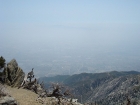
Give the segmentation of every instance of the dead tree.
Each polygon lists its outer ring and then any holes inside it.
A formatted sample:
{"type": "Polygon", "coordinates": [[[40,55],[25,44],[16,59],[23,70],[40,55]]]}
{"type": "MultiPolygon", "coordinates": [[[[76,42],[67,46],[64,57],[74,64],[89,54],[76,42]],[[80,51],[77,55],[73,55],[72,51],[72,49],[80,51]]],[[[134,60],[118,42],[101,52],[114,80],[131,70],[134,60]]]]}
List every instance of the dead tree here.
{"type": "Polygon", "coordinates": [[[36,79],[35,77],[34,81],[28,82],[25,83],[23,87],[23,88],[27,89],[32,90],[34,85],[35,85],[37,80],[36,79]]]}
{"type": "Polygon", "coordinates": [[[36,100],[36,101],[40,100],[42,103],[43,105],[44,102],[45,101],[41,99],[47,97],[48,93],[47,94],[47,90],[45,90],[40,94],[39,95],[36,100]]]}
{"type": "Polygon", "coordinates": [[[32,71],[28,73],[27,78],[28,79],[29,78],[30,83],[33,77],[34,79],[34,74],[33,69],[35,68],[32,68],[32,71]]]}
{"type": "Polygon", "coordinates": [[[65,87],[63,85],[56,83],[58,84],[52,84],[52,87],[50,88],[53,88],[53,92],[50,94],[48,94],[48,97],[56,97],[58,100],[58,104],[62,103],[61,102],[61,99],[66,99],[66,97],[71,96],[72,96],[71,91],[70,93],[70,89],[67,88],[66,90],[65,87]]]}
{"type": "Polygon", "coordinates": [[[53,83],[51,88],[53,88],[53,92],[51,94],[47,94],[48,97],[56,97],[58,100],[58,104],[62,103],[61,102],[60,98],[63,97],[63,93],[62,95],[61,90],[63,87],[59,84],[58,83],[56,84],[53,83]]]}
{"type": "Polygon", "coordinates": [[[45,89],[43,88],[45,88],[43,80],[40,84],[41,88],[45,89]]]}
{"type": "Polygon", "coordinates": [[[68,88],[64,91],[63,95],[64,93],[64,96],[71,96],[72,98],[73,95],[71,93],[69,88],[68,88]]]}
{"type": "MultiPolygon", "coordinates": [[[[32,68],[32,72],[31,70],[27,75],[26,74],[22,83],[18,88],[22,87],[26,87],[23,85],[27,84],[26,85],[31,83],[32,85],[31,81],[32,83],[31,79],[32,80],[33,77],[34,79],[34,74],[33,69],[35,68],[32,68]],[[28,80],[29,78],[29,82],[28,80]]],[[[35,80],[36,80],[36,79],[35,78],[35,80]]]]}
{"type": "Polygon", "coordinates": [[[19,88],[24,86],[26,82],[27,84],[28,81],[27,76],[26,74],[22,83],[18,88],[19,90],[19,88]]]}

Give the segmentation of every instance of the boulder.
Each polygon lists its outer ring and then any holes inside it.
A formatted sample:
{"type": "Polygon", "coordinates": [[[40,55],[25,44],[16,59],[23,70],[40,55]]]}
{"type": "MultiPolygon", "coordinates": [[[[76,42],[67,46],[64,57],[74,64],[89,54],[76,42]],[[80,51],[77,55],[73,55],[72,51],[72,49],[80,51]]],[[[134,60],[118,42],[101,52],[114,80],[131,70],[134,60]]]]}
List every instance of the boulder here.
{"type": "Polygon", "coordinates": [[[22,69],[18,66],[18,64],[14,58],[13,60],[11,60],[8,64],[7,62],[7,67],[5,67],[4,71],[5,79],[5,83],[10,86],[15,87],[19,87],[24,79],[25,74],[22,69]]]}
{"type": "Polygon", "coordinates": [[[3,105],[17,105],[17,103],[15,99],[13,97],[9,96],[4,96],[6,97],[1,97],[0,100],[0,105],[2,104],[3,105]]]}

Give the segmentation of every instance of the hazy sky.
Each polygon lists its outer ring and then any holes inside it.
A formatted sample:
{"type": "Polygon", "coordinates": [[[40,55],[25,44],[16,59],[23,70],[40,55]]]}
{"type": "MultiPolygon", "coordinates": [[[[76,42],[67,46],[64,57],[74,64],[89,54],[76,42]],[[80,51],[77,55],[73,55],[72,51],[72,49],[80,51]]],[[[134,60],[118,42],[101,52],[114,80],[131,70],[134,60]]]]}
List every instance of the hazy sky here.
{"type": "MultiPolygon", "coordinates": [[[[0,37],[1,41],[0,48],[0,54],[7,58],[6,52],[13,52],[13,55],[11,55],[11,58],[16,58],[16,54],[17,50],[22,56],[22,52],[29,53],[31,49],[35,51],[54,48],[58,49],[55,51],[60,51],[60,50],[69,48],[72,52],[80,49],[84,49],[86,51],[95,51],[99,49],[99,51],[103,51],[107,49],[107,51],[111,51],[124,50],[128,51],[130,50],[135,52],[139,49],[140,41],[140,11],[139,13],[140,7],[140,0],[0,0],[0,37]]],[[[38,55],[40,53],[35,53],[38,55]]]]}

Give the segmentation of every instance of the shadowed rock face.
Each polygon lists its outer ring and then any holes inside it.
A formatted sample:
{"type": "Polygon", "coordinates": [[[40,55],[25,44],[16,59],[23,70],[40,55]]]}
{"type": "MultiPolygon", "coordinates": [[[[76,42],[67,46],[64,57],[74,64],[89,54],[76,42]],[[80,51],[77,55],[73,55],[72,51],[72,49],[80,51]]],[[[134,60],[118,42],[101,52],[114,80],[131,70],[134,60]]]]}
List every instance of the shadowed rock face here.
{"type": "Polygon", "coordinates": [[[13,87],[17,87],[20,86],[20,85],[22,82],[24,78],[25,74],[22,69],[18,66],[18,64],[14,58],[13,60],[12,60],[8,63],[6,68],[4,69],[5,81],[6,84],[13,87]]]}

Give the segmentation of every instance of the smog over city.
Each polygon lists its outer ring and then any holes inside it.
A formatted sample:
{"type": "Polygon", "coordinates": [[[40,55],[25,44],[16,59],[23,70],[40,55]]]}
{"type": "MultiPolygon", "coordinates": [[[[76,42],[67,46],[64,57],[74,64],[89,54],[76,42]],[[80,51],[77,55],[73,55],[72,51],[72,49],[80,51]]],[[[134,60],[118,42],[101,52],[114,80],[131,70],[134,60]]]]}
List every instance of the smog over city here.
{"type": "Polygon", "coordinates": [[[31,1],[26,0],[22,1],[16,0],[1,0],[0,3],[0,56],[3,56],[6,60],[8,62],[13,59],[17,61],[19,66],[26,72],[27,72],[34,68],[35,73],[38,77],[43,76],[66,75],[78,74],[83,72],[90,73],[98,73],[108,71],[129,71],[131,70],[140,71],[140,11],[139,0],[76,0],[29,0],[31,1]]]}

